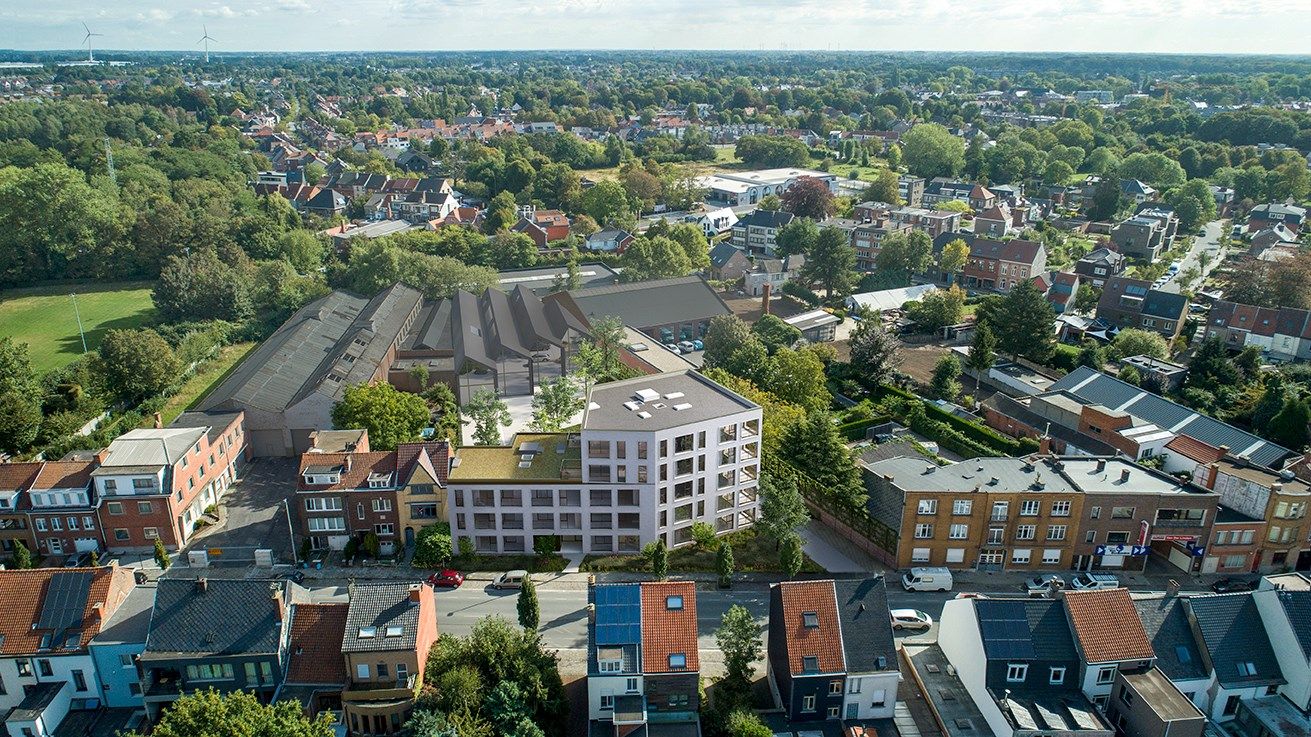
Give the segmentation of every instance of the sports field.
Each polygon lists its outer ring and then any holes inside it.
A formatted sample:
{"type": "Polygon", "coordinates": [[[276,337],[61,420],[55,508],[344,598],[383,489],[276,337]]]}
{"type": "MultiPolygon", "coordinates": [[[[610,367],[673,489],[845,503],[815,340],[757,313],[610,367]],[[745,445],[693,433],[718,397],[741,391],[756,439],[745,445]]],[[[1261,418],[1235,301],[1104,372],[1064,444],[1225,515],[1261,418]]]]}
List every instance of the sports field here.
{"type": "Polygon", "coordinates": [[[138,327],[155,317],[149,283],[127,283],[48,287],[0,291],[0,337],[8,337],[28,344],[30,361],[39,373],[63,366],[78,357],[83,351],[72,294],[76,293],[76,304],[85,331],[87,351],[96,351],[103,336],[110,329],[138,327]]]}

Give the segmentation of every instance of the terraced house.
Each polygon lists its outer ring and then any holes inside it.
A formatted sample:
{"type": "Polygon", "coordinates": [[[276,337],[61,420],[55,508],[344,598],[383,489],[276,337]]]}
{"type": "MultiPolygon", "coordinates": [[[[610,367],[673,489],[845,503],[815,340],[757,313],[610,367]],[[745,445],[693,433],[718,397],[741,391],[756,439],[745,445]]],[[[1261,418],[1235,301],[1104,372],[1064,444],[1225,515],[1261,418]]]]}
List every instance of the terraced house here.
{"type": "Polygon", "coordinates": [[[681,371],[609,383],[590,388],[580,433],[519,434],[508,445],[457,448],[449,473],[450,523],[455,540],[468,539],[483,553],[518,553],[533,550],[536,538],[546,537],[563,552],[638,552],[646,544],[660,538],[672,546],[691,542],[691,526],[700,520],[725,533],[753,526],[758,512],[761,407],[696,372],[681,371]]]}

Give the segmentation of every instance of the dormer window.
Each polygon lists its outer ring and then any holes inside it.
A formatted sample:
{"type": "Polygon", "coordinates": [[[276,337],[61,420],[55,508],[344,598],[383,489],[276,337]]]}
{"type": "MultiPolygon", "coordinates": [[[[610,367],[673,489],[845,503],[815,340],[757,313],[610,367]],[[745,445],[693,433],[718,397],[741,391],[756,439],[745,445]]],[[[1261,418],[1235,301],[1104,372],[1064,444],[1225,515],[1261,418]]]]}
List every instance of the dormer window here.
{"type": "Polygon", "coordinates": [[[52,635],[48,633],[42,635],[39,646],[39,649],[45,650],[50,648],[52,643],[52,635]]]}
{"type": "Polygon", "coordinates": [[[819,662],[817,656],[803,656],[803,672],[810,673],[815,673],[819,672],[819,662]]]}
{"type": "Polygon", "coordinates": [[[371,639],[376,637],[377,633],[377,628],[372,626],[368,626],[366,627],[360,627],[358,633],[359,639],[371,639]]]}
{"type": "Polygon", "coordinates": [[[672,611],[678,611],[684,609],[684,598],[680,595],[675,595],[666,597],[666,609],[672,611]]]}
{"type": "Polygon", "coordinates": [[[63,647],[66,649],[76,649],[80,644],[81,637],[79,633],[70,633],[66,638],[63,647]]]}
{"type": "Polygon", "coordinates": [[[819,622],[817,612],[810,611],[812,612],[803,612],[802,616],[803,618],[803,626],[808,629],[819,628],[819,622]]]}
{"type": "Polygon", "coordinates": [[[622,650],[619,648],[598,648],[598,670],[602,673],[619,673],[622,669],[622,650]]]}
{"type": "Polygon", "coordinates": [[[375,473],[368,476],[368,487],[376,489],[381,488],[385,488],[389,486],[391,475],[390,473],[375,473]]]}

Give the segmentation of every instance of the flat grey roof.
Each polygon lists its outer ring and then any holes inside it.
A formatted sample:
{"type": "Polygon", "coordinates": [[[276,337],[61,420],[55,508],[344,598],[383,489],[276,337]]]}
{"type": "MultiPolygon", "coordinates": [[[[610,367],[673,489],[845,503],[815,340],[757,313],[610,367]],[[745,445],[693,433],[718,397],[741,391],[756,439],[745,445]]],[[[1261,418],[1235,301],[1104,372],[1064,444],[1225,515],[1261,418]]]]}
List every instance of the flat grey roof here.
{"type": "Polygon", "coordinates": [[[619,317],[625,324],[641,328],[707,320],[715,316],[731,314],[731,310],[706,282],[698,276],[684,277],[572,290],[568,295],[589,320],[609,316],[619,317]]]}
{"type": "Polygon", "coordinates": [[[760,408],[756,404],[696,372],[689,370],[636,378],[599,385],[592,389],[582,423],[583,430],[652,431],[672,428],[760,408]],[[655,399],[643,400],[636,393],[647,389],[657,395],[655,399]],[[625,405],[630,402],[636,404],[634,408],[625,405]]]}
{"type": "Polygon", "coordinates": [[[1123,673],[1122,676],[1147,703],[1154,712],[1164,720],[1170,721],[1184,719],[1205,720],[1205,716],[1189,699],[1184,696],[1159,668],[1154,668],[1140,673],[1123,673]]]}

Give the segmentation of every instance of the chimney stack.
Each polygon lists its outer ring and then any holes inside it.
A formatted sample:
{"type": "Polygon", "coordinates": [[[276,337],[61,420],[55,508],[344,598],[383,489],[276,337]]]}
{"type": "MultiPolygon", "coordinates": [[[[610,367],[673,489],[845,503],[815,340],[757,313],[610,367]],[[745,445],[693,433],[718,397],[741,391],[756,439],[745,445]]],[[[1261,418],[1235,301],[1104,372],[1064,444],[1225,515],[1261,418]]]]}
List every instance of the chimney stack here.
{"type": "Polygon", "coordinates": [[[350,472],[352,465],[352,453],[346,453],[343,464],[343,468],[344,472],[350,472]]]}
{"type": "Polygon", "coordinates": [[[770,315],[771,284],[767,283],[763,285],[762,294],[762,315],[770,315]]]}
{"type": "Polygon", "coordinates": [[[1098,459],[1096,465],[1096,471],[1101,472],[1105,471],[1106,463],[1105,459],[1098,459]]]}
{"type": "Polygon", "coordinates": [[[153,414],[154,422],[154,429],[162,429],[163,426],[162,421],[162,416],[161,412],[157,411],[153,414]]]}
{"type": "Polygon", "coordinates": [[[201,577],[196,579],[196,584],[195,584],[197,592],[202,594],[206,592],[208,587],[208,581],[206,577],[201,577]]]}
{"type": "Polygon", "coordinates": [[[1120,479],[1121,483],[1128,483],[1130,476],[1130,469],[1123,469],[1121,472],[1120,479]]]}
{"type": "Polygon", "coordinates": [[[1174,579],[1170,579],[1167,583],[1167,587],[1165,592],[1167,599],[1178,595],[1181,589],[1180,583],[1174,579]]]}
{"type": "Polygon", "coordinates": [[[284,597],[281,584],[274,582],[270,584],[270,590],[271,600],[274,605],[274,612],[276,620],[280,622],[284,620],[284,597]]]}
{"type": "Polygon", "coordinates": [[[420,602],[422,584],[412,584],[408,590],[408,598],[410,602],[416,604],[420,602]]]}
{"type": "Polygon", "coordinates": [[[105,604],[102,602],[95,602],[92,608],[92,615],[95,622],[103,622],[105,618],[104,614],[105,610],[105,604]]]}
{"type": "Polygon", "coordinates": [[[1049,436],[1044,434],[1039,440],[1039,453],[1043,455],[1051,455],[1051,440],[1049,436]]]}

